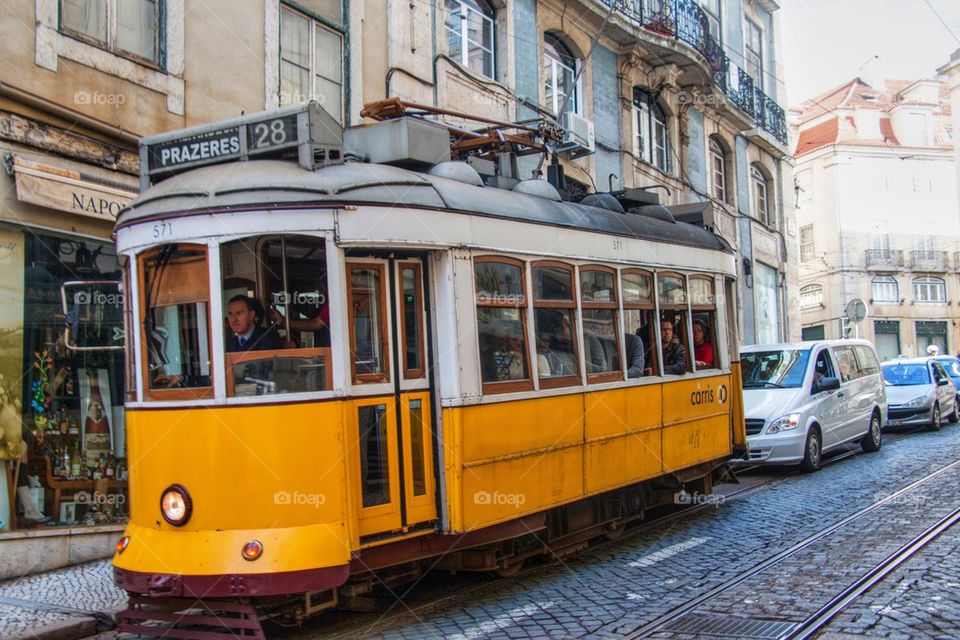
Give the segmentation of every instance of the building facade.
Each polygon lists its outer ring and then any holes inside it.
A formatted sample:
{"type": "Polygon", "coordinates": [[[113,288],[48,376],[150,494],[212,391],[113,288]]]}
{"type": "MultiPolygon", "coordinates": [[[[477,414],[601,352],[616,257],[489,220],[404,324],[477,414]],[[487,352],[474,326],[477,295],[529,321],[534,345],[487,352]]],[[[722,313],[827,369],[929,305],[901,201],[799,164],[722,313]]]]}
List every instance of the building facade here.
{"type": "MultiPolygon", "coordinates": [[[[503,121],[576,118],[594,126],[595,153],[562,161],[571,194],[649,187],[677,217],[711,226],[739,252],[741,268],[740,317],[744,342],[770,342],[799,336],[796,318],[797,241],[779,48],[776,0],[577,0],[261,0],[241,3],[219,0],[36,0],[10,4],[2,25],[0,81],[0,294],[0,543],[0,578],[108,555],[126,515],[123,410],[127,373],[122,355],[122,310],[115,293],[124,271],[113,250],[110,235],[116,212],[138,192],[137,139],[146,135],[314,99],[345,126],[359,124],[365,103],[392,97],[503,121]],[[114,336],[117,350],[83,350],[85,326],[114,336]]],[[[520,162],[518,178],[532,176],[538,163],[536,157],[520,162]]]]}
{"type": "Polygon", "coordinates": [[[804,338],[834,338],[849,334],[874,341],[881,359],[925,354],[929,345],[936,345],[942,354],[960,349],[956,319],[960,295],[957,267],[960,262],[960,229],[951,109],[946,85],[939,80],[889,81],[874,87],[857,78],[807,102],[793,111],[797,131],[796,166],[797,214],[800,236],[800,303],[804,338]],[[853,325],[846,316],[846,307],[854,299],[862,299],[868,306],[868,319],[853,325]]]}

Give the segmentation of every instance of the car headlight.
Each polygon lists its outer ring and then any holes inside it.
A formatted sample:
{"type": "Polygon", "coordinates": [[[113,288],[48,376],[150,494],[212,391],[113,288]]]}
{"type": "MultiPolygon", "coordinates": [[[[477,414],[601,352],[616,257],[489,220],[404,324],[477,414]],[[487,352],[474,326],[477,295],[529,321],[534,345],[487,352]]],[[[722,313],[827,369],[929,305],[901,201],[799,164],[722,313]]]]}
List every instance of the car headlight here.
{"type": "Polygon", "coordinates": [[[796,429],[799,425],[800,414],[790,414],[773,421],[767,428],[766,432],[769,434],[774,434],[783,431],[796,429]]]}
{"type": "Polygon", "coordinates": [[[903,406],[910,407],[916,407],[921,406],[928,402],[928,398],[924,395],[925,396],[920,396],[912,399],[904,404],[903,406]]]}
{"type": "Polygon", "coordinates": [[[192,500],[186,488],[178,484],[173,484],[166,489],[162,494],[161,499],[161,512],[165,520],[170,524],[174,526],[183,526],[189,520],[192,513],[192,500]]]}

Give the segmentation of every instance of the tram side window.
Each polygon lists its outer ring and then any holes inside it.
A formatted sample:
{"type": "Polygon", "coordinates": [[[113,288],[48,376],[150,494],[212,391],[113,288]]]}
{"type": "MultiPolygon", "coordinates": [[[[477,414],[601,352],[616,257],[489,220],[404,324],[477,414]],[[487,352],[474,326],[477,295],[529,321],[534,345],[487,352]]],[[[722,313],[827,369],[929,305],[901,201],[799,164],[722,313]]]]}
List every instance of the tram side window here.
{"type": "Polygon", "coordinates": [[[604,267],[585,267],[580,269],[580,283],[583,320],[583,339],[588,377],[588,382],[598,382],[622,379],[620,359],[620,340],[618,336],[616,275],[614,270],[604,267]]]}
{"type": "MultiPolygon", "coordinates": [[[[534,327],[536,339],[537,369],[541,387],[547,388],[580,383],[578,346],[576,338],[576,306],[573,283],[573,268],[567,264],[549,262],[534,264],[532,271],[533,281],[534,327]]],[[[587,360],[588,371],[603,365],[604,354],[598,342],[595,351],[588,353],[587,360]],[[593,364],[591,358],[597,360],[593,364]]]]}
{"type": "Polygon", "coordinates": [[[243,396],[324,391],[331,388],[331,378],[326,257],[324,239],[299,236],[263,236],[228,242],[221,247],[223,302],[226,313],[224,330],[227,374],[227,392],[229,396],[243,396]]]}
{"type": "Polygon", "coordinates": [[[697,370],[719,368],[717,345],[717,313],[713,279],[702,276],[691,276],[689,282],[691,307],[693,312],[692,336],[693,348],[693,359],[697,370]]]}
{"type": "Polygon", "coordinates": [[[687,295],[684,277],[678,274],[663,273],[657,275],[659,303],[661,312],[660,327],[660,335],[663,358],[663,373],[673,375],[682,374],[691,370],[692,364],[690,342],[687,332],[687,295]]]}
{"type": "Polygon", "coordinates": [[[386,382],[390,379],[388,358],[386,288],[385,269],[383,263],[348,263],[348,298],[350,302],[350,321],[351,359],[354,382],[358,383],[373,382],[386,382]]]}
{"type": "Polygon", "coordinates": [[[625,340],[630,348],[626,351],[628,373],[628,377],[638,377],[642,375],[650,375],[658,370],[656,342],[659,338],[659,326],[654,320],[653,280],[650,273],[637,270],[624,270],[621,274],[621,284],[624,312],[624,326],[628,335],[632,334],[642,341],[644,356],[644,367],[635,366],[632,360],[632,340],[625,340]]]}
{"type": "Polygon", "coordinates": [[[474,268],[477,316],[478,341],[483,389],[487,393],[527,390],[533,389],[526,341],[526,290],[523,263],[514,259],[495,257],[475,258],[474,268]]]}
{"type": "Polygon", "coordinates": [[[145,253],[140,258],[143,329],[146,369],[145,374],[148,396],[154,399],[193,398],[209,395],[211,391],[211,357],[209,323],[209,296],[207,250],[204,246],[182,244],[165,246],[145,253]]]}

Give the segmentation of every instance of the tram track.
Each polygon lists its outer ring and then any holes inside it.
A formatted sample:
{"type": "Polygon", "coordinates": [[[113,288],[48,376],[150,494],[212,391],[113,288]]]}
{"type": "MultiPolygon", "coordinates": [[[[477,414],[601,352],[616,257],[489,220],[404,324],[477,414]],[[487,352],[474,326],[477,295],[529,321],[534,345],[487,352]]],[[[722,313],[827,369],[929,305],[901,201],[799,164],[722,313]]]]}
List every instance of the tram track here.
{"type": "MultiPolygon", "coordinates": [[[[712,588],[699,596],[646,623],[622,637],[632,640],[651,637],[656,634],[678,632],[673,629],[680,620],[705,604],[756,576],[779,565],[852,523],[954,469],[960,468],[960,459],[941,468],[801,540],[787,549],[712,588]]],[[[931,542],[942,533],[960,521],[960,506],[948,515],[912,539],[854,582],[843,589],[826,604],[802,622],[790,625],[782,634],[775,636],[778,640],[791,640],[812,637],[850,604],[931,542]]]]}
{"type": "MultiPolygon", "coordinates": [[[[344,629],[334,629],[330,638],[356,638],[358,634],[374,633],[377,627],[393,624],[409,619],[418,620],[425,615],[497,588],[503,584],[500,579],[464,586],[414,606],[404,605],[404,609],[394,613],[384,612],[376,621],[344,621],[344,629]]],[[[687,506],[647,521],[640,522],[629,528],[625,535],[614,540],[594,541],[590,546],[590,551],[598,551],[615,544],[621,544],[626,540],[665,526],[669,527],[680,521],[708,509],[716,508],[715,504],[708,503],[687,506]]],[[[755,484],[723,494],[723,502],[744,498],[774,485],[780,484],[805,473],[797,469],[771,476],[755,484]]],[[[861,455],[862,451],[857,447],[833,455],[823,460],[824,467],[861,455]]],[[[543,565],[534,565],[522,569],[512,580],[521,580],[542,570],[543,565]]],[[[885,437],[885,442],[896,441],[910,434],[914,430],[904,430],[885,437]]],[[[736,470],[740,474],[761,469],[762,465],[752,465],[736,470]]]]}

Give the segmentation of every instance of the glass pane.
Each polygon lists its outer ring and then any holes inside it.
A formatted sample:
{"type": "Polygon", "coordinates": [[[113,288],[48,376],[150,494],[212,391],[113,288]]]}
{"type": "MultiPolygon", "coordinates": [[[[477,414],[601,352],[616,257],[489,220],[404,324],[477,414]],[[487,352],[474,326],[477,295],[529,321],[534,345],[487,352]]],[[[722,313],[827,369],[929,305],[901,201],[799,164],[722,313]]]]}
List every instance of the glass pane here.
{"type": "Polygon", "coordinates": [[[342,53],[341,36],[317,24],[315,40],[316,45],[315,58],[315,68],[318,75],[338,84],[342,81],[342,53]]]}
{"type": "Polygon", "coordinates": [[[574,309],[536,309],[535,314],[538,372],[539,378],[546,378],[579,374],[579,369],[572,329],[575,325],[574,320],[574,309]]]}
{"type": "Polygon", "coordinates": [[[338,121],[342,121],[342,110],[341,85],[337,84],[317,75],[313,97],[320,103],[325,111],[338,121]]]}
{"type": "Polygon", "coordinates": [[[343,18],[342,14],[343,0],[297,0],[298,3],[316,14],[325,18],[337,25],[343,24],[343,18]]]}
{"type": "Polygon", "coordinates": [[[94,281],[63,286],[64,298],[67,304],[67,314],[60,324],[66,323],[70,328],[68,345],[86,348],[97,347],[124,347],[123,299],[118,282],[98,282],[94,281]]]}
{"type": "Polygon", "coordinates": [[[422,353],[420,325],[420,311],[422,304],[420,298],[419,281],[419,270],[412,268],[402,268],[402,277],[403,297],[402,302],[405,343],[404,347],[405,361],[405,368],[409,370],[422,369],[422,353]]]}
{"type": "Polygon", "coordinates": [[[715,318],[713,312],[702,312],[694,315],[693,324],[693,338],[694,360],[698,369],[715,368],[718,364],[715,356],[714,337],[715,318]]]}
{"type": "Polygon", "coordinates": [[[292,104],[304,101],[308,99],[310,94],[309,78],[309,74],[308,70],[294,65],[285,61],[281,61],[280,101],[282,105],[292,104]]]}
{"type": "Polygon", "coordinates": [[[701,278],[690,278],[689,283],[690,287],[691,303],[695,305],[715,305],[715,298],[713,290],[713,283],[709,280],[701,278]]]}
{"type": "Polygon", "coordinates": [[[556,301],[573,301],[572,271],[557,267],[535,267],[533,272],[535,300],[556,301]]]}
{"type": "Polygon", "coordinates": [[[117,11],[117,23],[116,46],[120,49],[127,51],[148,60],[157,61],[158,20],[156,0],[123,0],[116,3],[117,11]]]}
{"type": "Polygon", "coordinates": [[[493,302],[521,304],[524,302],[522,294],[522,271],[520,267],[510,264],[491,262],[475,263],[475,272],[478,303],[489,303],[493,302]]]}
{"type": "Polygon", "coordinates": [[[492,51],[493,49],[493,29],[494,31],[493,21],[489,17],[485,17],[483,23],[483,35],[482,44],[485,49],[492,51]]]}
{"type": "Polygon", "coordinates": [[[469,44],[467,66],[473,71],[482,75],[487,75],[486,69],[488,53],[478,45],[474,44],[469,44]]]}
{"type": "Polygon", "coordinates": [[[456,61],[461,61],[462,16],[460,2],[455,0],[446,0],[447,11],[445,21],[445,26],[448,43],[448,55],[456,61]]]}
{"type": "Polygon", "coordinates": [[[422,406],[422,400],[412,399],[409,403],[409,412],[410,426],[413,490],[413,495],[417,496],[426,495],[426,475],[424,459],[425,441],[422,406]]]}
{"type": "Polygon", "coordinates": [[[624,272],[621,279],[622,281],[623,299],[625,303],[652,303],[652,279],[649,275],[631,272],[624,272]]]}
{"type": "Polygon", "coordinates": [[[163,250],[144,260],[144,294],[147,306],[144,321],[148,359],[148,384],[151,389],[210,387],[210,352],[208,322],[208,296],[206,250],[201,248],[179,248],[175,245],[169,245],[163,250]]]}
{"type": "Polygon", "coordinates": [[[100,42],[105,43],[107,38],[106,3],[99,0],[62,0],[61,7],[61,19],[63,28],[84,34],[100,42]]]}
{"type": "Polygon", "coordinates": [[[281,59],[303,68],[309,68],[310,61],[309,50],[309,20],[291,11],[284,9],[281,15],[281,59]]]}
{"type": "Polygon", "coordinates": [[[479,342],[482,379],[484,383],[528,379],[528,369],[521,311],[514,308],[487,308],[481,307],[477,309],[479,342]]]}
{"type": "Polygon", "coordinates": [[[227,362],[231,369],[229,373],[233,382],[233,396],[270,395],[268,394],[317,392],[329,389],[326,383],[328,372],[327,357],[323,354],[311,354],[303,350],[293,350],[288,354],[274,354],[259,356],[254,352],[245,353],[228,356],[227,362]]]}
{"type": "Polygon", "coordinates": [[[619,351],[616,338],[616,311],[612,309],[583,309],[583,316],[585,361],[588,374],[603,373],[620,370],[619,351]]]}
{"type": "Polygon", "coordinates": [[[659,300],[661,305],[675,305],[686,304],[686,299],[683,280],[681,278],[673,276],[658,276],[659,288],[659,300]]]}
{"type": "Polygon", "coordinates": [[[616,302],[616,294],[614,286],[614,274],[602,271],[580,271],[580,277],[581,297],[584,302],[616,302]]]}
{"type": "Polygon", "coordinates": [[[361,476],[362,500],[363,508],[390,503],[388,428],[385,404],[372,406],[358,407],[359,449],[361,476]]]}
{"type": "Polygon", "coordinates": [[[381,307],[381,272],[377,269],[351,268],[351,284],[352,296],[351,305],[354,340],[352,354],[356,375],[385,373],[382,349],[385,341],[383,334],[384,311],[381,307]]]}

